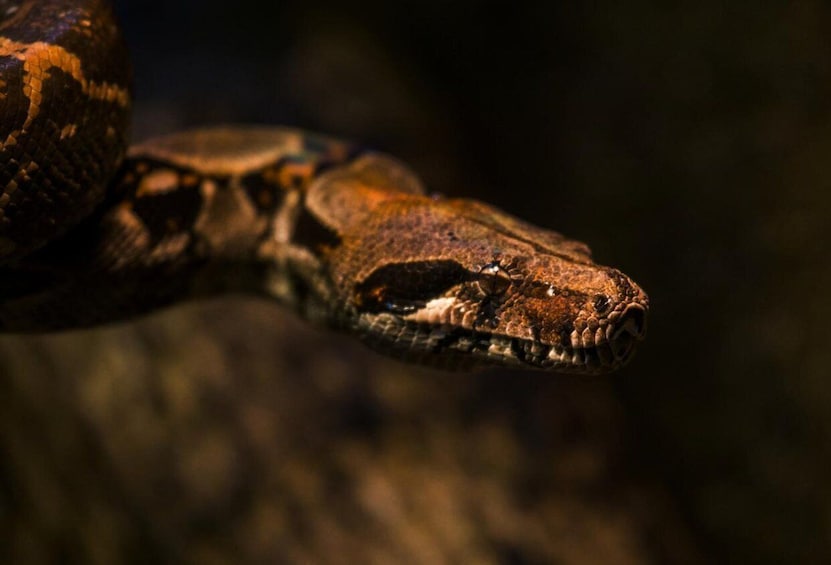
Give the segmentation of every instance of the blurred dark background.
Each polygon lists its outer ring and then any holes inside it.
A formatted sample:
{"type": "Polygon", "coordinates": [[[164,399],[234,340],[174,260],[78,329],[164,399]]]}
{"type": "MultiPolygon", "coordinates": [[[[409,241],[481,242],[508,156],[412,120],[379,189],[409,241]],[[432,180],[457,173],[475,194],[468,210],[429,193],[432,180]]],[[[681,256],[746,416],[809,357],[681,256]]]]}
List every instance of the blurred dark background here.
{"type": "Polygon", "coordinates": [[[360,140],[409,161],[435,192],[478,198],[589,243],[599,261],[619,267],[640,283],[651,296],[650,335],[631,365],[610,377],[577,377],[497,371],[468,375],[411,368],[378,357],[351,340],[310,329],[270,303],[232,298],[174,309],[128,325],[54,336],[0,338],[0,529],[9,535],[7,562],[374,563],[822,563],[831,560],[831,360],[828,343],[831,143],[831,14],[825,3],[696,2],[664,4],[601,1],[588,4],[405,1],[301,2],[129,0],[117,5],[135,61],[136,139],[195,125],[223,122],[284,123],[360,140]]]}

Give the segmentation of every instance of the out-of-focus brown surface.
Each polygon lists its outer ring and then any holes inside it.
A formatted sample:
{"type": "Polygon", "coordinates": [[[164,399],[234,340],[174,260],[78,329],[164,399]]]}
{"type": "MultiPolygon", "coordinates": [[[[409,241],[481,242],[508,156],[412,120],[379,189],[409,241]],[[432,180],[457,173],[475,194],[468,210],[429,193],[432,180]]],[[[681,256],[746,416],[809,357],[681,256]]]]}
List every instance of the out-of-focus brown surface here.
{"type": "Polygon", "coordinates": [[[589,8],[432,2],[285,3],[269,8],[253,0],[162,3],[137,0],[119,6],[136,62],[138,138],[197,124],[235,121],[290,124],[364,140],[409,161],[435,191],[479,198],[591,244],[599,261],[619,266],[643,285],[653,299],[649,337],[631,366],[611,377],[590,379],[518,373],[448,374],[410,368],[377,357],[348,340],[311,330],[270,304],[234,299],[184,307],[116,328],[56,336],[0,338],[0,530],[10,535],[0,548],[19,563],[180,561],[197,563],[302,562],[646,563],[651,562],[817,563],[831,560],[831,396],[828,336],[831,149],[830,13],[819,1],[775,7],[704,2],[660,8],[604,1],[589,8]]]}
{"type": "MultiPolygon", "coordinates": [[[[13,534],[16,563],[48,562],[59,555],[96,563],[176,561],[202,563],[642,563],[662,560],[691,545],[663,489],[628,469],[624,448],[625,415],[604,378],[572,380],[524,374],[456,375],[415,370],[373,356],[343,339],[309,330],[268,305],[238,300],[186,309],[120,329],[49,338],[3,341],[4,372],[18,376],[3,394],[2,441],[9,458],[3,469],[13,518],[3,529],[13,534]]],[[[683,555],[674,562],[695,562],[683,555]]]]}

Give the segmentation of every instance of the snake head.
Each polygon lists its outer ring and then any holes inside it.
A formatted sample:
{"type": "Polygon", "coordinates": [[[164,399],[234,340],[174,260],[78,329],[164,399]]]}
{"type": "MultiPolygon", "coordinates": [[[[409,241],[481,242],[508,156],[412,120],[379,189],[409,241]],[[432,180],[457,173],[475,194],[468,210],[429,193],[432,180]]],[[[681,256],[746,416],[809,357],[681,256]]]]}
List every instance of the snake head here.
{"type": "MultiPolygon", "coordinates": [[[[366,183],[367,175],[341,175],[336,198],[349,198],[351,214],[355,214],[355,202],[362,202],[365,209],[349,221],[338,224],[339,243],[324,257],[337,297],[336,324],[358,333],[371,348],[409,360],[449,368],[467,368],[485,365],[509,366],[566,372],[591,373],[610,372],[627,362],[645,333],[648,298],[636,283],[616,269],[595,264],[586,245],[534,226],[477,201],[426,197],[415,190],[377,190],[377,180],[366,183]]],[[[310,193],[312,210],[327,215],[325,198],[310,193]]],[[[398,179],[409,177],[398,171],[398,179]]]]}

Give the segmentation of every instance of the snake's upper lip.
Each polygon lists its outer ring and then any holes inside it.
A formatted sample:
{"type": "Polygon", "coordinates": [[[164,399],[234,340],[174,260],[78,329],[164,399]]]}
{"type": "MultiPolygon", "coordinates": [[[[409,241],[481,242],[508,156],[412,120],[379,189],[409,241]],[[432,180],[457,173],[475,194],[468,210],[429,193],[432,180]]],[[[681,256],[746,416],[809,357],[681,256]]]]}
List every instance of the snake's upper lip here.
{"type": "Polygon", "coordinates": [[[419,362],[446,368],[468,368],[481,364],[508,364],[537,369],[581,373],[603,373],[614,369],[628,362],[645,331],[646,308],[638,303],[628,305],[615,317],[615,321],[598,328],[584,339],[577,338],[576,330],[572,335],[572,344],[546,344],[520,337],[453,326],[436,326],[408,321],[403,322],[388,314],[381,316],[391,327],[401,324],[397,331],[386,333],[404,338],[391,344],[376,334],[367,334],[363,337],[369,345],[389,351],[390,345],[399,347],[397,355],[412,362],[419,362]],[[421,339],[421,350],[411,348],[412,343],[421,339]]]}

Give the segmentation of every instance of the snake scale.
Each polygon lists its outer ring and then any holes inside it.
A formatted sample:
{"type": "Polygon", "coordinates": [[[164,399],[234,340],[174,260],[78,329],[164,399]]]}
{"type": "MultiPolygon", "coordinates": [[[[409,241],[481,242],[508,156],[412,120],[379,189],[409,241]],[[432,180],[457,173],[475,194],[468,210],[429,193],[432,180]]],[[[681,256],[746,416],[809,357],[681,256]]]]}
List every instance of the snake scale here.
{"type": "Polygon", "coordinates": [[[378,351],[409,361],[456,368],[496,365],[599,374],[626,363],[644,333],[649,300],[639,286],[620,271],[594,263],[586,245],[529,224],[479,201],[427,195],[417,177],[393,157],[328,137],[280,127],[218,127],[175,134],[127,148],[131,99],[128,55],[107,0],[0,0],[0,332],[50,332],[124,320],[177,302],[229,292],[255,293],[288,306],[310,321],[353,334],[378,351]]]}

